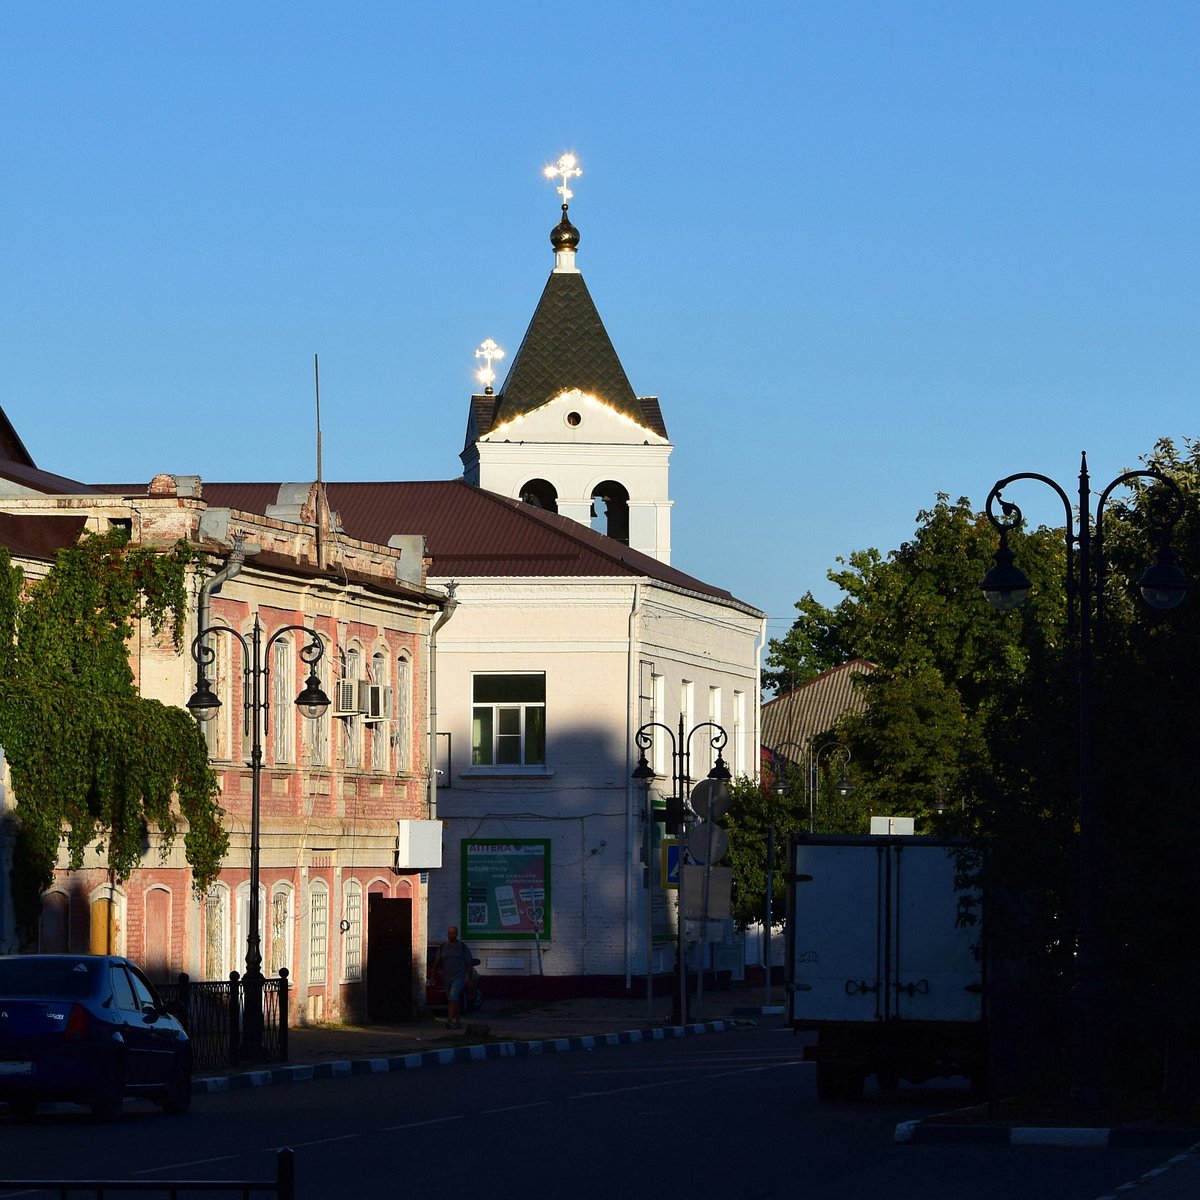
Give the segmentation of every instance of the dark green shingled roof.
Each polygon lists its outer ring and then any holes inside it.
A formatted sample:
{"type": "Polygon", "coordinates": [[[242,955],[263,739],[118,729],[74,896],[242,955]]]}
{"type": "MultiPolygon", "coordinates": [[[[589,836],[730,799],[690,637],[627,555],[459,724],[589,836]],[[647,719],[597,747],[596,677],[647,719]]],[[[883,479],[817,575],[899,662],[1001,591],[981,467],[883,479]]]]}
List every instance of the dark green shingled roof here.
{"type": "Polygon", "coordinates": [[[513,418],[539,408],[564,390],[578,389],[592,395],[665,438],[666,432],[656,399],[647,404],[635,395],[581,274],[574,272],[552,272],[490,413],[476,412],[479,436],[513,418]]]}

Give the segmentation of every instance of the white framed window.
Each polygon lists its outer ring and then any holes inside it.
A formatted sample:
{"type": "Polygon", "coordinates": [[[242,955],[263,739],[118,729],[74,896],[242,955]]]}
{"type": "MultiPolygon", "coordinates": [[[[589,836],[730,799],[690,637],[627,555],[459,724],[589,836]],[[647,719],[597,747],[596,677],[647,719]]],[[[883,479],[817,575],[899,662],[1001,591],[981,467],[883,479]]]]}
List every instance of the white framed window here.
{"type": "MultiPolygon", "coordinates": [[[[329,765],[330,717],[328,709],[315,719],[303,718],[301,723],[308,752],[308,761],[311,766],[318,767],[329,765]]],[[[315,672],[323,691],[328,695],[332,694],[329,684],[329,662],[327,656],[323,656],[315,665],[315,672]]]]}
{"type": "Polygon", "coordinates": [[[276,641],[272,646],[271,663],[271,693],[273,740],[273,761],[278,764],[293,762],[294,701],[297,690],[294,683],[293,654],[292,642],[288,635],[276,641]]]}
{"type": "Polygon", "coordinates": [[[476,674],[473,678],[472,739],[472,766],[528,766],[545,764],[546,698],[546,677],[544,671],[506,674],[476,674]]]}
{"type": "Polygon", "coordinates": [[[232,757],[230,733],[231,712],[235,709],[229,675],[230,652],[232,639],[227,635],[214,635],[207,639],[208,645],[214,654],[213,660],[205,668],[213,693],[222,701],[221,706],[212,718],[200,723],[207,747],[209,758],[215,761],[230,761],[232,757]]]}
{"type": "MultiPolygon", "coordinates": [[[[708,690],[708,720],[724,729],[722,718],[722,689],[718,686],[710,686],[708,690]]],[[[716,730],[709,730],[710,736],[707,742],[709,748],[708,763],[708,768],[712,768],[715,764],[718,752],[711,744],[711,738],[716,735],[716,730]]]]}
{"type": "MultiPolygon", "coordinates": [[[[378,721],[371,724],[371,770],[378,773],[386,772],[389,764],[389,724],[385,721],[378,721]]],[[[370,683],[386,687],[387,682],[388,658],[382,653],[375,653],[372,658],[370,683]]]]}
{"type": "Polygon", "coordinates": [[[695,725],[695,685],[693,681],[683,680],[681,684],[680,699],[680,710],[683,720],[684,734],[686,738],[695,725]]]}
{"type": "MultiPolygon", "coordinates": [[[[661,674],[653,674],[651,678],[651,720],[664,724],[666,678],[661,674]]],[[[651,765],[656,775],[662,776],[666,774],[668,739],[661,729],[652,730],[653,738],[651,753],[651,765]]]]}
{"type": "Polygon", "coordinates": [[[745,692],[735,690],[733,694],[733,728],[732,732],[733,752],[732,772],[736,777],[745,774],[747,768],[745,750],[745,692]]]}
{"type": "Polygon", "coordinates": [[[322,880],[316,880],[311,883],[309,906],[308,985],[324,985],[327,981],[328,942],[329,924],[329,896],[327,884],[322,880]]]}
{"type": "Polygon", "coordinates": [[[208,981],[227,980],[232,964],[230,929],[230,891],[226,885],[218,883],[213,885],[204,896],[204,922],[203,979],[208,981]]]}
{"type": "Polygon", "coordinates": [[[270,914],[269,972],[270,976],[277,976],[281,968],[286,967],[291,971],[292,963],[293,892],[289,885],[280,883],[274,886],[271,893],[270,914]]]}
{"type": "MultiPolygon", "coordinates": [[[[248,948],[250,887],[247,881],[238,886],[236,896],[236,924],[233,954],[234,964],[233,969],[245,972],[245,959],[248,948]]],[[[267,897],[266,888],[260,882],[257,919],[260,956],[265,951],[264,929],[267,909],[267,897]]]]}
{"type": "Polygon", "coordinates": [[[344,982],[356,982],[362,979],[362,904],[363,890],[361,882],[357,880],[348,880],[343,887],[342,947],[343,975],[344,982]]]}
{"type": "MultiPolygon", "coordinates": [[[[344,760],[347,769],[360,769],[362,761],[362,718],[358,714],[344,718],[344,760]]],[[[346,651],[344,677],[345,681],[357,683],[362,677],[362,654],[358,648],[352,647],[346,651]]]]}
{"type": "Polygon", "coordinates": [[[396,748],[396,772],[401,773],[410,771],[412,767],[411,743],[412,733],[411,716],[412,708],[412,677],[411,664],[407,658],[400,656],[396,662],[396,674],[394,708],[394,741],[396,748]]]}

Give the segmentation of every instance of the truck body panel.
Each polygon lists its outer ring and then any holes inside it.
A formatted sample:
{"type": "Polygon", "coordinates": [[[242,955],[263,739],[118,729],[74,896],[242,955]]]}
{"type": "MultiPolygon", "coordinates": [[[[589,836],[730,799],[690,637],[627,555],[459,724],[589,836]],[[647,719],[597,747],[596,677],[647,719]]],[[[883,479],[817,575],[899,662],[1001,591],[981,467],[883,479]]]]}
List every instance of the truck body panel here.
{"type": "Polygon", "coordinates": [[[834,1087],[826,1076],[822,1093],[842,1099],[861,1091],[863,1075],[876,1073],[883,1082],[903,1077],[917,1081],[948,1073],[981,1076],[985,1056],[983,967],[978,950],[980,925],[962,921],[962,907],[979,915],[977,898],[956,888],[957,845],[941,839],[908,836],[848,837],[800,836],[789,843],[786,970],[787,1016],[794,1029],[818,1032],[818,1044],[806,1048],[806,1057],[841,1072],[834,1087]]]}

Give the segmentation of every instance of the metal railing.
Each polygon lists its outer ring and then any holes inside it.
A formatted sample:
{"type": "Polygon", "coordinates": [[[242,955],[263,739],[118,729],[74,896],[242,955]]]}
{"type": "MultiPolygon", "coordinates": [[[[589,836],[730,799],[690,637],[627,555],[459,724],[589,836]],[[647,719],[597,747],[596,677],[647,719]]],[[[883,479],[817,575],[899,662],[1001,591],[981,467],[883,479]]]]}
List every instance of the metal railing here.
{"type": "Polygon", "coordinates": [[[177,982],[156,985],[162,1000],[177,1013],[188,1032],[192,1047],[194,1069],[216,1069],[238,1065],[243,1062],[286,1062],[288,1058],[288,970],[281,967],[278,978],[264,978],[262,989],[263,1013],[261,1043],[253,1048],[246,1044],[243,1030],[244,980],[236,970],[231,972],[228,981],[191,981],[186,973],[180,973],[177,982]]]}
{"type": "Polygon", "coordinates": [[[211,1192],[239,1193],[247,1200],[254,1194],[274,1195],[279,1200],[295,1200],[295,1171],[293,1150],[285,1148],[277,1152],[275,1180],[262,1181],[204,1180],[169,1181],[133,1180],[61,1180],[31,1179],[0,1180],[0,1190],[17,1190],[27,1193],[57,1193],[61,1200],[69,1200],[70,1196],[84,1192],[93,1194],[100,1200],[127,1192],[161,1194],[172,1200],[184,1193],[211,1192]]]}

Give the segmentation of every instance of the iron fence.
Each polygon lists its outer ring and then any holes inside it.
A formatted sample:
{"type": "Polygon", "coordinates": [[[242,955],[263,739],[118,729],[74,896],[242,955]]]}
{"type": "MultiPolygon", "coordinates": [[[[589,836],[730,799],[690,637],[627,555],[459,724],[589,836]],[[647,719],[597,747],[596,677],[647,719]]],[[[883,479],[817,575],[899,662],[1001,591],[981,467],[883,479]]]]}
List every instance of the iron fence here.
{"type": "Polygon", "coordinates": [[[286,1062],[288,1058],[288,970],[281,967],[278,978],[264,978],[262,988],[263,1016],[261,1042],[253,1047],[247,1045],[244,1034],[245,979],[236,971],[231,972],[228,981],[191,981],[186,973],[180,973],[177,982],[156,985],[161,999],[178,1014],[191,1039],[194,1069],[218,1069],[246,1062],[286,1062]]]}

